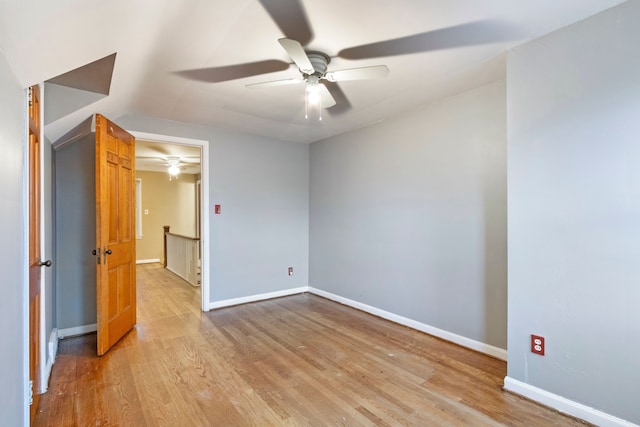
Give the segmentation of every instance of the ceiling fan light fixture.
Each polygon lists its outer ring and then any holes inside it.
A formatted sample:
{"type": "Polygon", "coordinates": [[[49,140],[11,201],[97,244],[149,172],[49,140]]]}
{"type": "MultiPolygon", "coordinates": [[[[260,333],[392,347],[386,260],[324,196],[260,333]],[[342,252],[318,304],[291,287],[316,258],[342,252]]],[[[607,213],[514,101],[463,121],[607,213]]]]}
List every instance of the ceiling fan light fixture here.
{"type": "Polygon", "coordinates": [[[306,87],[306,95],[308,104],[313,106],[321,104],[321,97],[319,85],[316,81],[315,83],[308,83],[306,87]]]}
{"type": "Polygon", "coordinates": [[[309,119],[309,113],[317,111],[318,120],[321,121],[322,120],[321,111],[321,105],[322,99],[319,78],[317,75],[310,75],[306,78],[305,93],[305,119],[309,119]]]}
{"type": "Polygon", "coordinates": [[[167,158],[168,170],[170,181],[172,177],[177,177],[180,173],[180,168],[179,166],[180,160],[178,157],[172,156],[167,158]]]}

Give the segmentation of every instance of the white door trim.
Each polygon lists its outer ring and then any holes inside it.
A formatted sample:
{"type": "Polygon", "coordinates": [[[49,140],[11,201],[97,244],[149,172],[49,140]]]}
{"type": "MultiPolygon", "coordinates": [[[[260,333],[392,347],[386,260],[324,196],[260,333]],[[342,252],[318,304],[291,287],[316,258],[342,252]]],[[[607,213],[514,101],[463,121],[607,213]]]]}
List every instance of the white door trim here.
{"type": "Polygon", "coordinates": [[[197,146],[201,147],[202,152],[201,163],[201,210],[200,214],[202,222],[202,231],[201,242],[202,246],[201,279],[201,311],[208,311],[210,288],[210,276],[211,266],[208,261],[209,259],[210,240],[209,227],[209,154],[209,141],[196,139],[133,131],[125,129],[136,138],[153,142],[197,146]]]}
{"type": "Polygon", "coordinates": [[[29,425],[30,419],[30,388],[29,384],[30,380],[29,361],[30,352],[29,343],[30,339],[29,322],[29,260],[29,183],[29,124],[28,88],[24,90],[23,109],[23,117],[24,119],[22,149],[23,155],[22,163],[23,189],[22,193],[23,227],[22,231],[23,235],[22,260],[23,285],[22,294],[23,309],[22,318],[22,335],[24,339],[22,344],[23,360],[22,368],[23,374],[23,414],[24,426],[29,425]]]}
{"type": "MultiPolygon", "coordinates": [[[[40,291],[41,295],[40,312],[40,363],[40,389],[37,393],[45,393],[48,387],[50,367],[53,363],[52,359],[47,360],[48,352],[46,323],[47,315],[47,311],[46,302],[49,297],[47,294],[47,288],[52,289],[47,282],[47,273],[44,268],[41,268],[40,291]]],[[[52,208],[54,206],[45,206],[45,195],[48,194],[53,198],[51,183],[46,182],[44,174],[45,166],[52,172],[53,155],[51,155],[50,164],[45,165],[44,146],[45,142],[44,131],[44,126],[41,125],[39,140],[41,141],[39,153],[40,159],[40,257],[42,262],[48,260],[47,252],[46,223],[47,218],[46,207],[52,208]]],[[[41,122],[44,122],[44,113],[45,95],[44,84],[39,84],[40,90],[40,112],[41,122]]],[[[53,254],[49,255],[53,258],[53,254]]]]}

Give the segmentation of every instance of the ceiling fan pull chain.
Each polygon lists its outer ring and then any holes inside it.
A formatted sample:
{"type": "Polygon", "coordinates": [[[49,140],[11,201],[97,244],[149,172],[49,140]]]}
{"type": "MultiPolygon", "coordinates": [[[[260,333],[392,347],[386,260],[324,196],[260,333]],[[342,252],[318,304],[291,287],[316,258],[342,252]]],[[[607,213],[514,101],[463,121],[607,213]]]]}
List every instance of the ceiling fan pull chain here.
{"type": "Polygon", "coordinates": [[[308,96],[306,92],[306,86],[305,89],[305,97],[304,95],[305,102],[305,119],[307,119],[309,118],[308,114],[309,110],[309,105],[308,96]]]}

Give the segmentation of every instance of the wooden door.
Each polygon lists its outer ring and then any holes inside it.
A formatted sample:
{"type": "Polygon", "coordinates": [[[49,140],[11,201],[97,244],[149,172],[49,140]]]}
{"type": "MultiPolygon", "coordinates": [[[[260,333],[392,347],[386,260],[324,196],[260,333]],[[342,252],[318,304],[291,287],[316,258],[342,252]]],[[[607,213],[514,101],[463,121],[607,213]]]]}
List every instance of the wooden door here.
{"type": "Polygon", "coordinates": [[[40,389],[40,361],[41,283],[41,244],[40,227],[41,223],[40,214],[40,173],[41,167],[40,158],[40,95],[38,86],[29,87],[29,101],[28,112],[29,117],[28,132],[29,138],[28,145],[29,181],[29,263],[29,376],[33,398],[30,409],[30,419],[33,420],[38,406],[38,393],[40,389]]]}
{"type": "Polygon", "coordinates": [[[101,115],[96,115],[96,243],[97,275],[97,355],[103,355],[136,324],[135,228],[135,141],[134,137],[101,115]]]}

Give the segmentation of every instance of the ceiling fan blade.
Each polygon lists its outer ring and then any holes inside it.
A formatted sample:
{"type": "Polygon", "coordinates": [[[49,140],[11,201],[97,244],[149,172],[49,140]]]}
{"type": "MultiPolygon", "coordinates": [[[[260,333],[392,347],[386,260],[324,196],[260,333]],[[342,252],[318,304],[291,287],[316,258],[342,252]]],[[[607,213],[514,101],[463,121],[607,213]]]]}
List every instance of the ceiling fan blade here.
{"type": "Polygon", "coordinates": [[[256,62],[216,67],[189,70],[177,71],[174,73],[190,80],[212,83],[222,82],[232,80],[285,70],[291,65],[283,61],[275,60],[265,60],[256,62]]]}
{"type": "Polygon", "coordinates": [[[318,90],[320,95],[321,101],[321,107],[324,108],[329,108],[337,104],[336,103],[336,102],[332,95],[324,84],[318,84],[318,90]]]}
{"type": "Polygon", "coordinates": [[[285,37],[300,41],[301,44],[305,45],[309,43],[313,37],[313,34],[303,6],[300,0],[259,0],[260,2],[271,18],[280,29],[285,37]]]}
{"type": "Polygon", "coordinates": [[[278,80],[272,81],[255,83],[246,85],[244,86],[251,89],[255,88],[259,88],[279,86],[293,84],[303,83],[305,81],[302,79],[295,79],[290,79],[278,80]]]}
{"type": "Polygon", "coordinates": [[[136,159],[149,160],[156,160],[160,162],[164,162],[167,160],[163,157],[149,156],[142,156],[136,155],[136,159]]]}
{"type": "Polygon", "coordinates": [[[325,74],[326,79],[332,82],[373,79],[386,77],[389,72],[388,66],[383,65],[374,66],[332,71],[325,74]]]}
{"type": "Polygon", "coordinates": [[[312,64],[302,46],[298,41],[291,39],[286,38],[282,38],[278,40],[281,45],[287,52],[301,71],[307,74],[311,74],[315,72],[312,64]]]}
{"type": "Polygon", "coordinates": [[[352,108],[351,104],[345,94],[337,83],[328,81],[324,83],[327,89],[336,101],[336,105],[334,107],[327,109],[328,113],[332,116],[337,116],[345,113],[352,108]]]}
{"type": "Polygon", "coordinates": [[[418,53],[437,50],[512,40],[518,36],[518,31],[504,22],[496,20],[480,20],[413,35],[344,49],[339,52],[337,56],[346,59],[361,59],[418,53]]]}
{"type": "Polygon", "coordinates": [[[188,165],[199,164],[201,160],[202,159],[198,156],[180,156],[179,161],[179,163],[188,166],[188,165]]]}

